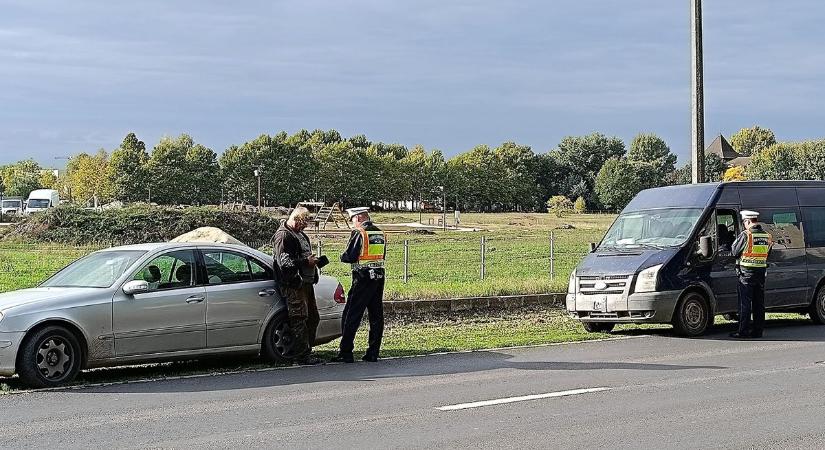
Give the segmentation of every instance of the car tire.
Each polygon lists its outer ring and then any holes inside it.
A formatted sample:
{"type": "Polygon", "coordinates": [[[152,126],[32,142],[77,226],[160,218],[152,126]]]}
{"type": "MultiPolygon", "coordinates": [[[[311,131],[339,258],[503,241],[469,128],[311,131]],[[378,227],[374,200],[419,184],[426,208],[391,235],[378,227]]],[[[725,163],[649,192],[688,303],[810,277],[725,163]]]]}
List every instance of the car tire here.
{"type": "Polygon", "coordinates": [[[815,324],[821,325],[825,325],[825,286],[821,286],[818,290],[809,308],[809,313],[810,317],[815,324]]]}
{"type": "Polygon", "coordinates": [[[282,311],[274,316],[268,325],[263,336],[262,351],[262,356],[270,362],[282,364],[290,363],[293,359],[288,356],[291,353],[294,342],[294,338],[290,328],[288,316],[286,311],[282,311]]]}
{"type": "Polygon", "coordinates": [[[67,329],[59,326],[48,326],[29,335],[24,340],[20,349],[18,359],[17,372],[22,383],[29,387],[36,388],[46,388],[60,386],[72,381],[79,373],[82,363],[82,351],[77,337],[67,329]]]}
{"type": "Polygon", "coordinates": [[[677,335],[688,337],[694,337],[703,335],[712,324],[714,318],[708,301],[706,297],[700,293],[696,292],[689,292],[680,300],[674,313],[672,324],[677,335]]]}
{"type": "Polygon", "coordinates": [[[584,328],[587,332],[594,333],[609,333],[615,328],[615,323],[599,322],[582,322],[584,328]]]}

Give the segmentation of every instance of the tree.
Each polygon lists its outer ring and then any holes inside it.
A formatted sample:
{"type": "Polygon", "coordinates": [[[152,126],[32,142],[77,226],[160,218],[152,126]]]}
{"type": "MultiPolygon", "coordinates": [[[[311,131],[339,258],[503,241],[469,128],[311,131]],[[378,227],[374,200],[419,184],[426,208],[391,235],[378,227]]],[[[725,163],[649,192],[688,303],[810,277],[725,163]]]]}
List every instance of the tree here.
{"type": "MultiPolygon", "coordinates": [[[[529,146],[520,145],[513,142],[506,142],[494,150],[494,155],[503,171],[498,177],[498,181],[501,185],[499,202],[503,203],[505,208],[509,210],[536,210],[543,202],[540,186],[538,184],[538,174],[539,166],[537,157],[529,146]]],[[[497,182],[495,178],[488,180],[492,183],[497,182]]]]}
{"type": "Polygon", "coordinates": [[[594,190],[596,175],[607,160],[611,158],[620,157],[625,154],[625,143],[617,137],[608,137],[600,133],[594,133],[589,135],[576,137],[570,136],[563,139],[556,150],[552,152],[558,163],[566,169],[567,173],[561,191],[569,197],[583,196],[589,204],[594,205],[598,203],[594,190]]]}
{"type": "Polygon", "coordinates": [[[66,183],[73,200],[82,204],[96,206],[112,199],[113,188],[109,176],[109,155],[104,149],[100,149],[96,154],[92,155],[81,153],[72,157],[68,162],[66,170],[66,183]]]}
{"type": "Polygon", "coordinates": [[[574,207],[570,199],[564,196],[558,195],[557,196],[553,196],[547,201],[546,205],[549,212],[559,218],[564,216],[572,211],[574,207]]]}
{"type": "Polygon", "coordinates": [[[52,170],[43,170],[40,172],[39,181],[40,187],[44,189],[58,189],[58,178],[52,170]]]}
{"type": "Polygon", "coordinates": [[[668,175],[674,171],[677,158],[672,152],[664,140],[652,133],[648,134],[643,133],[636,136],[631,143],[630,149],[627,155],[629,161],[649,164],[649,169],[643,175],[645,179],[645,187],[649,188],[662,186],[666,184],[668,175]]]}
{"type": "Polygon", "coordinates": [[[624,208],[638,192],[645,188],[645,181],[642,174],[643,167],[638,163],[629,160],[625,158],[612,158],[605,163],[597,175],[595,190],[601,203],[608,208],[618,210],[624,208]]]}
{"type": "Polygon", "coordinates": [[[721,181],[724,173],[728,168],[724,161],[716,154],[709,154],[705,156],[705,182],[716,182],[721,181]]]}
{"type": "Polygon", "coordinates": [[[150,186],[152,200],[161,204],[198,204],[213,203],[219,201],[221,182],[217,156],[212,150],[194,142],[190,136],[183,134],[176,138],[164,136],[154,148],[147,164],[148,169],[151,174],[151,182],[150,186]]]}
{"type": "Polygon", "coordinates": [[[129,133],[124,138],[119,148],[113,151],[110,158],[109,175],[112,185],[112,194],[114,199],[124,202],[147,201],[148,197],[149,176],[148,165],[149,156],[144,143],[138,139],[134,133],[129,133]]]}
{"type": "Polygon", "coordinates": [[[778,180],[791,180],[795,179],[812,180],[825,180],[825,141],[807,141],[805,142],[788,142],[776,144],[755,154],[747,170],[747,176],[751,179],[778,180]]]}
{"type": "Polygon", "coordinates": [[[756,126],[749,128],[744,128],[731,136],[730,143],[734,150],[745,156],[750,156],[777,143],[773,130],[756,126]]]}
{"type": "Polygon", "coordinates": [[[736,181],[746,181],[747,179],[744,168],[740,166],[736,166],[738,167],[733,167],[728,169],[725,173],[723,177],[723,181],[727,182],[736,181]]]}
{"type": "Polygon", "coordinates": [[[37,189],[41,188],[40,179],[40,175],[41,169],[40,165],[33,160],[30,159],[17,162],[13,164],[3,167],[0,171],[0,177],[5,190],[4,196],[17,196],[26,198],[31,191],[37,189]]]}
{"type": "Polygon", "coordinates": [[[587,207],[586,202],[583,197],[578,197],[574,203],[574,209],[576,213],[581,214],[585,213],[587,211],[587,207]]]}

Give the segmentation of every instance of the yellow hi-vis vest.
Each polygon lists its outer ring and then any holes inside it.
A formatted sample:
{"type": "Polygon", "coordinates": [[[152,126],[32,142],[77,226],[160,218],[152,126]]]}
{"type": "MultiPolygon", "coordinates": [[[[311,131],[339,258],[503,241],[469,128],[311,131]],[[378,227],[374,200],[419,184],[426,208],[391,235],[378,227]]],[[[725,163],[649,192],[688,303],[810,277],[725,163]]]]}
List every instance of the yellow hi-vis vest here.
{"type": "Polygon", "coordinates": [[[748,239],[747,245],[739,261],[740,267],[757,268],[766,268],[768,256],[771,245],[771,237],[768,233],[760,232],[752,232],[749,230],[746,231],[748,239]]]}
{"type": "Polygon", "coordinates": [[[358,228],[362,238],[362,248],[359,256],[357,265],[361,267],[372,267],[379,268],[384,267],[386,238],[384,232],[379,230],[369,231],[362,228],[358,228]]]}

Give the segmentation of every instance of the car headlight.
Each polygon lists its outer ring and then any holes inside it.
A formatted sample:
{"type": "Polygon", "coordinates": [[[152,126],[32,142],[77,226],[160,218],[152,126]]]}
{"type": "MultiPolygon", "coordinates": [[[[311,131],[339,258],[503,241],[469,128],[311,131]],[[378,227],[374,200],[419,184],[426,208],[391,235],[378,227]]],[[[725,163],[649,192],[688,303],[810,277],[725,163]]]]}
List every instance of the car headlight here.
{"type": "Polygon", "coordinates": [[[634,292],[640,293],[655,292],[657,288],[658,274],[663,265],[658,265],[643,270],[638,273],[635,286],[634,292]]]}
{"type": "Polygon", "coordinates": [[[571,294],[575,294],[576,292],[576,272],[574,269],[569,277],[567,293],[571,294]]]}

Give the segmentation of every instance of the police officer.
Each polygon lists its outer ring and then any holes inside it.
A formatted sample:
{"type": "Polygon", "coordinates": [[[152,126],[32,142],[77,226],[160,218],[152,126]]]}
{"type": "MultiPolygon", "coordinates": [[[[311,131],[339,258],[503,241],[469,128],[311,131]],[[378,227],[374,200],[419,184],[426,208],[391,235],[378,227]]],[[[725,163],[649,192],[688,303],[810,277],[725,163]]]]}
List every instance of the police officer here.
{"type": "Polygon", "coordinates": [[[739,308],[738,306],[739,324],[738,331],[730,335],[735,338],[762,338],[765,318],[765,301],[764,297],[767,261],[772,242],[770,236],[757,221],[759,213],[752,211],[742,211],[741,214],[745,230],[737,237],[732,246],[732,252],[737,257],[738,287],[739,308]]]}
{"type": "Polygon", "coordinates": [[[346,211],[354,226],[347,248],[340,257],[342,262],[351,264],[352,272],[352,284],[342,318],[342,335],[339,354],[333,361],[350,363],[354,362],[353,356],[354,340],[358,328],[362,320],[365,309],[368,313],[370,329],[369,328],[368,349],[362,360],[375,363],[378,359],[384,329],[383,306],[383,294],[385,279],[385,271],[384,267],[386,238],[384,233],[372,223],[367,208],[353,208],[346,211]]]}

